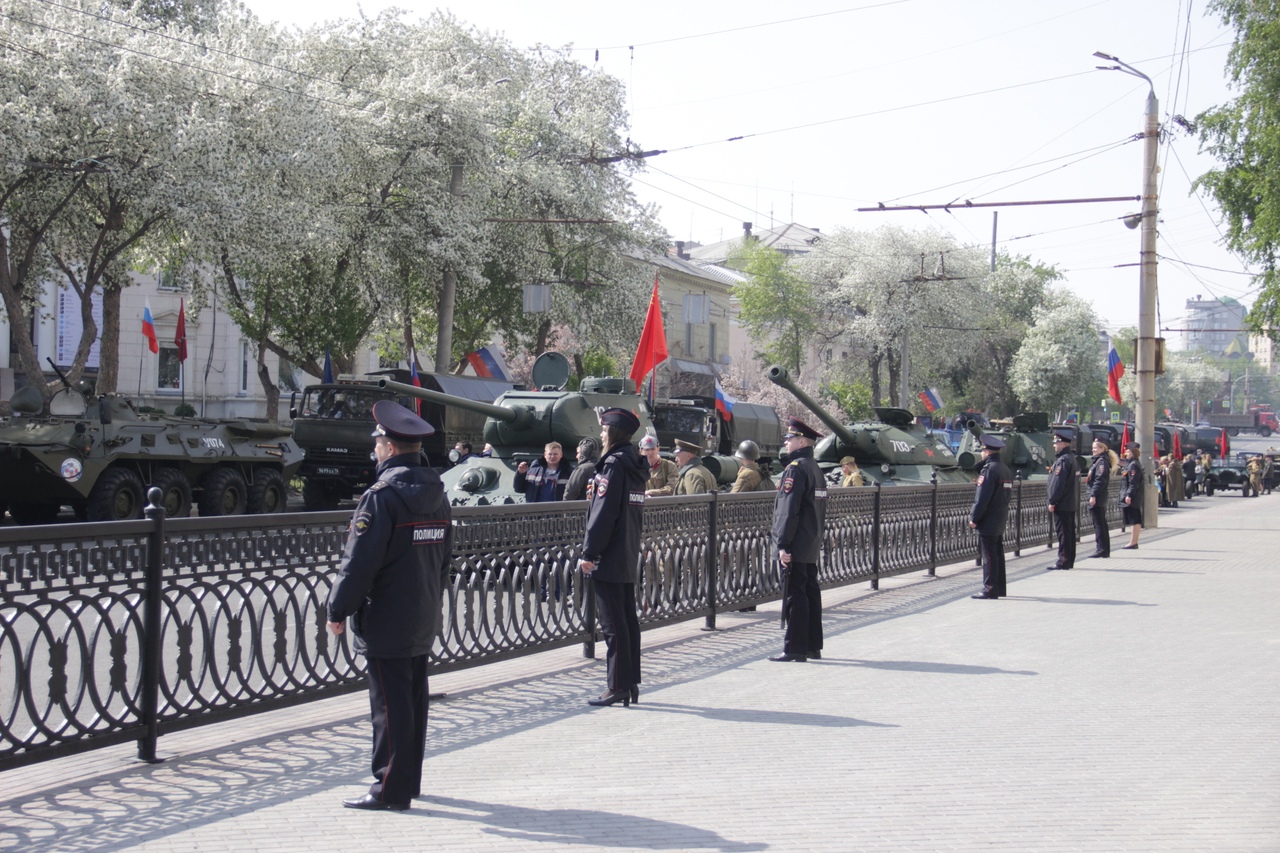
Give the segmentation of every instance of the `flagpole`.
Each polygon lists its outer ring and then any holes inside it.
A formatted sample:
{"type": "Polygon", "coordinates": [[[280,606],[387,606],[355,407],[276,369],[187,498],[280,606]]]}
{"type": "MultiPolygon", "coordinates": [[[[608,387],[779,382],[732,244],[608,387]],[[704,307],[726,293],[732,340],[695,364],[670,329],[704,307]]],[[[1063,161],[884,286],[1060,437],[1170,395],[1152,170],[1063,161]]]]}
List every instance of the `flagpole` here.
{"type": "Polygon", "coordinates": [[[139,404],[141,403],[142,379],[145,347],[140,352],[139,362],[138,383],[138,390],[137,395],[139,404]]]}

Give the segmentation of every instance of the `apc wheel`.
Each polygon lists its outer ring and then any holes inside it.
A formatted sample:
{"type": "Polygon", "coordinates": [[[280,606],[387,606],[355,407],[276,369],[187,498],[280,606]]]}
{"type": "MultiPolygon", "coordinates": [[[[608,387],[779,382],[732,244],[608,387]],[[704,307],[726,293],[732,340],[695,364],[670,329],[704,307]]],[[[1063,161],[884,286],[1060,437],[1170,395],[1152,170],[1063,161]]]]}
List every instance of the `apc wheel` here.
{"type": "Polygon", "coordinates": [[[277,513],[285,511],[287,500],[287,485],[280,472],[269,468],[260,468],[254,472],[254,482],[249,490],[247,506],[250,513],[277,513]]]}
{"type": "Polygon", "coordinates": [[[331,481],[305,478],[303,488],[303,497],[305,509],[309,511],[323,511],[337,509],[340,498],[335,483],[331,481]]]}
{"type": "Polygon", "coordinates": [[[202,491],[198,502],[199,514],[203,516],[219,516],[244,514],[247,506],[248,487],[244,477],[234,468],[217,468],[206,475],[202,482],[202,491]]]}
{"type": "Polygon", "coordinates": [[[162,491],[161,503],[168,518],[189,517],[192,507],[192,486],[186,476],[177,468],[158,468],[154,473],[152,485],[162,491]]]}
{"type": "Polygon", "coordinates": [[[60,507],[52,504],[34,503],[11,503],[8,511],[18,525],[30,525],[51,524],[56,521],[60,507]]]}
{"type": "Polygon", "coordinates": [[[144,505],[144,487],[140,477],[131,470],[123,468],[111,468],[102,473],[91,490],[87,502],[86,513],[88,521],[103,521],[126,520],[141,518],[144,505]]]}

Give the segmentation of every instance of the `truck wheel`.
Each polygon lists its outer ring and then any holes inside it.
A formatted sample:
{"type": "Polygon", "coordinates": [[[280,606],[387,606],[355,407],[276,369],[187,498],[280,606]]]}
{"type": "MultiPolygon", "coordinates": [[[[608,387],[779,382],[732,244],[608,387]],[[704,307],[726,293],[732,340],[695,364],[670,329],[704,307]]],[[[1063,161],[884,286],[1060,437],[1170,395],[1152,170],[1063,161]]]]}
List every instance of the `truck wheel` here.
{"type": "Polygon", "coordinates": [[[161,503],[168,518],[189,516],[192,508],[192,487],[186,476],[178,469],[165,467],[155,470],[152,485],[162,491],[161,503]]]}
{"type": "Polygon", "coordinates": [[[339,503],[340,497],[334,483],[326,480],[307,478],[304,481],[303,493],[304,505],[307,511],[324,511],[336,509],[339,503]]]}
{"type": "Polygon", "coordinates": [[[276,513],[285,511],[287,500],[287,486],[281,473],[271,468],[260,468],[254,472],[254,481],[249,491],[247,505],[249,513],[276,513]]]}
{"type": "Polygon", "coordinates": [[[239,471],[233,468],[220,467],[210,472],[203,478],[198,507],[200,516],[220,516],[244,514],[246,510],[248,489],[246,481],[239,471]]]}
{"type": "Polygon", "coordinates": [[[29,525],[50,524],[56,521],[60,507],[54,504],[34,503],[24,503],[17,502],[9,504],[9,513],[18,525],[29,525]]]}
{"type": "Polygon", "coordinates": [[[86,514],[89,521],[102,521],[127,520],[141,518],[144,505],[144,488],[140,477],[130,469],[122,468],[109,468],[99,477],[90,492],[87,503],[86,514]]]}
{"type": "Polygon", "coordinates": [[[1238,428],[1234,427],[1227,427],[1226,431],[1229,437],[1236,437],[1240,434],[1238,428]]]}
{"type": "Polygon", "coordinates": [[[1261,427],[1259,431],[1261,436],[1264,438],[1268,438],[1272,435],[1272,431],[1269,427],[1263,426],[1265,427],[1261,427]]]}

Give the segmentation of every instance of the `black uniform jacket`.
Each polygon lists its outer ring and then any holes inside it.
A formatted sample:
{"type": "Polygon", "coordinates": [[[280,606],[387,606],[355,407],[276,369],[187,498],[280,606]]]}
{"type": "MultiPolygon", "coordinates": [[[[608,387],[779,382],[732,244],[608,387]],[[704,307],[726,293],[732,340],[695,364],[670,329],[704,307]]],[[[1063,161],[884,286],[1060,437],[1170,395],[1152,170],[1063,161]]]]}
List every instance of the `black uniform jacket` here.
{"type": "Polygon", "coordinates": [[[328,601],[328,621],[339,622],[350,616],[356,650],[371,657],[402,658],[428,654],[438,632],[441,596],[449,568],[452,542],[451,513],[438,473],[420,464],[418,454],[405,454],[387,459],[377,467],[377,479],[362,496],[353,515],[339,571],[328,601]]]}
{"type": "Polygon", "coordinates": [[[649,473],[649,464],[639,453],[635,445],[629,443],[612,449],[597,463],[582,549],[583,559],[597,564],[590,577],[601,581],[623,583],[637,583],[638,577],[646,483],[649,473]]]}
{"type": "Polygon", "coordinates": [[[1050,471],[1047,487],[1047,503],[1055,507],[1055,511],[1061,513],[1076,513],[1078,509],[1078,493],[1079,485],[1076,458],[1069,446],[1058,453],[1050,471]]]}
{"type": "Polygon", "coordinates": [[[1131,505],[1141,507],[1144,496],[1144,475],[1140,463],[1136,460],[1129,460],[1123,463],[1121,492],[1120,499],[1122,506],[1126,497],[1132,498],[1131,505]]]}
{"type": "Polygon", "coordinates": [[[540,458],[531,463],[527,471],[523,474],[518,471],[515,473],[514,488],[525,492],[526,502],[537,502],[540,489],[545,480],[553,476],[556,478],[553,501],[563,500],[566,488],[573,470],[573,466],[566,457],[562,457],[554,476],[548,472],[545,458],[540,458]]]}
{"type": "Polygon", "coordinates": [[[1009,507],[1012,498],[1013,476],[1009,468],[1001,462],[999,456],[992,454],[979,469],[974,503],[971,510],[970,521],[975,524],[979,535],[990,537],[1001,537],[1005,532],[1009,507]]]}
{"type": "Polygon", "coordinates": [[[815,564],[821,558],[827,500],[827,484],[813,456],[813,447],[804,447],[789,455],[790,460],[783,472],[776,492],[772,534],[776,549],[790,552],[793,562],[815,564]]]}
{"type": "Polygon", "coordinates": [[[1110,475],[1110,459],[1107,453],[1093,456],[1086,483],[1088,497],[1095,498],[1098,506],[1104,505],[1107,497],[1110,475]]]}

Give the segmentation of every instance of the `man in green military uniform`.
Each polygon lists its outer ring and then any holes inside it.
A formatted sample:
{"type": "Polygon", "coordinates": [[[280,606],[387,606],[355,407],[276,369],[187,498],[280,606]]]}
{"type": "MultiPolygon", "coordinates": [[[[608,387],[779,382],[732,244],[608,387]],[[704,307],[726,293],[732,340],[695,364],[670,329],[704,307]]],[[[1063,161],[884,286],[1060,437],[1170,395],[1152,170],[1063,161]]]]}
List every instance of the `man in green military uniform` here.
{"type": "Polygon", "coordinates": [[[691,442],[675,439],[675,456],[680,478],[675,490],[675,495],[691,495],[715,492],[717,486],[715,477],[705,466],[700,457],[701,448],[691,442]]]}

